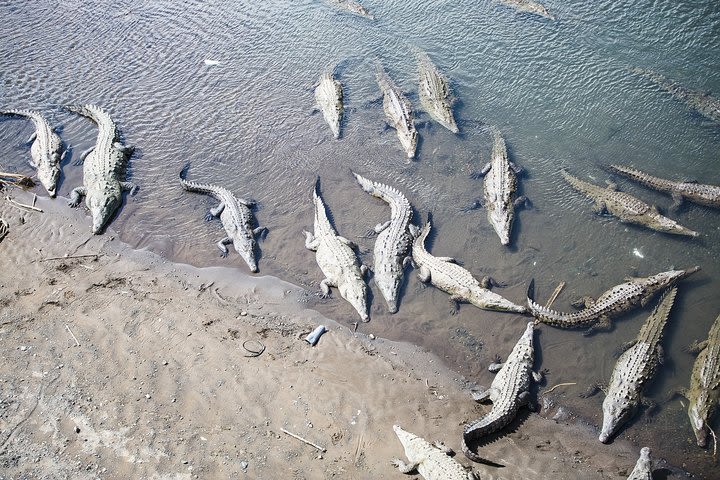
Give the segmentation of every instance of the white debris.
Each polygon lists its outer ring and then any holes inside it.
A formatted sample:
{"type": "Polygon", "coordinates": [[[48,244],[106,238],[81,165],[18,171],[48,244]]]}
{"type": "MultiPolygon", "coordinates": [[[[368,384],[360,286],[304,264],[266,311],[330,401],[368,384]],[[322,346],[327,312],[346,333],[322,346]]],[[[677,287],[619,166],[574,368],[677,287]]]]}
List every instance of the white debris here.
{"type": "Polygon", "coordinates": [[[632,252],[635,256],[642,259],[644,256],[641,251],[637,248],[634,248],[632,252]]]}
{"type": "Polygon", "coordinates": [[[215,60],[205,59],[204,62],[205,65],[210,66],[216,66],[221,64],[220,61],[215,60]]]}

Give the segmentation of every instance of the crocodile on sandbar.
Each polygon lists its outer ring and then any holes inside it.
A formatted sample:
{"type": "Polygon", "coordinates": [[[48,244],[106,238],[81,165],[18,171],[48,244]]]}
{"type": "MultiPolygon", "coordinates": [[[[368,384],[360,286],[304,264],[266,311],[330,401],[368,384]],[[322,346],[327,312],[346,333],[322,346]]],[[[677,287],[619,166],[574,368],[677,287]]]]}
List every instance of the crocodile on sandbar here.
{"type": "Polygon", "coordinates": [[[493,403],[491,411],[479,419],[465,426],[462,441],[462,448],[465,455],[471,460],[484,463],[486,461],[470,450],[467,444],[475,441],[482,437],[497,431],[509,424],[515,417],[520,407],[531,404],[530,391],[531,381],[538,382],[542,380],[542,374],[533,370],[534,356],[533,338],[534,334],[534,322],[528,322],[525,331],[512,350],[505,363],[495,363],[490,366],[490,370],[497,373],[489,389],[482,392],[473,394],[473,398],[479,402],[489,400],[493,403]]]}
{"type": "Polygon", "coordinates": [[[665,233],[697,237],[699,233],[691,230],[660,214],[654,205],[650,205],[629,194],[616,190],[615,184],[609,184],[606,188],[580,180],[563,170],[562,175],[567,182],[576,190],[595,202],[595,212],[601,214],[606,212],[616,217],[622,222],[632,223],[665,233]]]}
{"type": "Polygon", "coordinates": [[[109,115],[100,107],[93,105],[65,106],[68,111],[87,117],[97,124],[98,132],[95,146],[83,153],[80,159],[83,163],[83,185],[72,190],[69,203],[72,208],[78,206],[83,196],[92,216],[93,222],[92,231],[95,235],[100,233],[122,203],[122,191],[129,191],[133,193],[137,190],[137,186],[131,182],[120,180],[125,176],[128,160],[135,148],[120,143],[118,131],[116,125],[109,115]]]}
{"type": "Polygon", "coordinates": [[[500,0],[501,3],[513,8],[518,11],[537,15],[551,20],[555,20],[554,16],[550,14],[546,7],[540,3],[532,0],[500,0]]]}
{"type": "Polygon", "coordinates": [[[431,221],[429,220],[421,230],[413,224],[409,226],[413,239],[411,262],[418,271],[418,277],[423,284],[429,282],[434,286],[450,294],[450,301],[453,305],[453,313],[458,309],[458,302],[467,302],[479,308],[487,310],[520,313],[526,313],[528,308],[515,304],[486,288],[491,284],[489,277],[483,278],[482,282],[474,278],[469,271],[456,263],[455,259],[448,257],[437,257],[430,254],[425,247],[425,241],[431,229],[431,221]]]}
{"type": "Polygon", "coordinates": [[[180,181],[183,188],[188,191],[210,195],[220,202],[216,207],[210,209],[204,218],[208,221],[215,217],[219,217],[227,236],[216,243],[224,258],[230,253],[225,245],[232,244],[237,252],[247,264],[251,272],[259,272],[255,253],[256,243],[255,236],[267,233],[267,227],[254,227],[254,220],[251,209],[255,205],[254,201],[236,197],[233,193],[223,187],[210,184],[194,182],[186,180],[189,164],[183,168],[180,174],[180,181]]]}
{"type": "Polygon", "coordinates": [[[335,5],[337,7],[342,8],[356,15],[366,18],[370,20],[375,20],[374,16],[361,4],[354,0],[329,0],[331,4],[335,5]]]}
{"type": "Polygon", "coordinates": [[[452,108],[453,103],[453,99],[450,92],[449,81],[437,68],[426,53],[416,49],[417,60],[419,73],[419,84],[418,88],[421,105],[430,116],[441,125],[452,132],[458,134],[459,130],[455,121],[452,108]]]}
{"type": "Polygon", "coordinates": [[[63,151],[61,139],[54,131],[46,117],[37,111],[12,109],[0,111],[0,115],[6,115],[21,116],[29,119],[34,123],[35,131],[28,139],[28,143],[32,142],[31,147],[31,158],[30,163],[37,171],[38,178],[47,191],[50,197],[56,197],[57,184],[60,174],[60,165],[66,155],[67,150],[63,151]]]}
{"type": "Polygon", "coordinates": [[[338,235],[328,219],[325,205],[320,195],[318,178],[313,193],[315,215],[314,224],[314,233],[303,231],[306,238],[305,247],[310,250],[316,252],[316,260],[325,277],[320,284],[323,297],[328,297],[330,293],[330,287],[337,287],[340,295],[354,307],[360,316],[363,322],[369,322],[367,299],[367,286],[364,280],[364,276],[367,270],[367,266],[361,265],[353,249],[356,245],[344,237],[338,235]]]}
{"type": "Polygon", "coordinates": [[[334,78],[332,71],[328,71],[321,74],[319,81],[314,91],[317,108],[321,111],[333,134],[337,140],[340,136],[340,131],[343,112],[343,92],[341,83],[334,78]]]}
{"type": "Polygon", "coordinates": [[[534,279],[530,282],[527,300],[529,311],[537,320],[548,325],[561,328],[575,328],[590,327],[584,334],[588,334],[595,329],[608,329],[612,327],[611,318],[629,311],[639,306],[646,306],[656,293],[672,286],[680,280],[700,270],[699,265],[683,270],[670,270],[647,277],[641,278],[630,277],[623,283],[615,286],[605,292],[596,300],[585,296],[572,304],[577,307],[585,307],[581,310],[573,313],[566,313],[552,310],[533,301],[534,279]]]}
{"type": "Polygon", "coordinates": [[[414,123],[414,116],[411,103],[409,101],[385,71],[381,64],[377,64],[376,69],[376,79],[383,96],[383,108],[389,125],[395,129],[399,140],[409,159],[414,158],[417,145],[418,135],[414,123]]]}
{"type": "Polygon", "coordinates": [[[652,461],[650,456],[651,450],[647,447],[643,447],[640,451],[640,455],[633,470],[628,477],[627,480],[652,480],[652,461]]]}
{"type": "Polygon", "coordinates": [[[622,425],[626,423],[635,413],[641,403],[650,405],[652,403],[643,398],[643,391],[652,380],[658,368],[663,363],[663,352],[661,344],[664,330],[677,293],[677,287],[672,287],[664,293],[658,303],[641,328],[635,340],[625,345],[624,350],[617,361],[612,373],[609,385],[602,405],[603,413],[602,429],[598,439],[603,443],[608,443],[622,425]]]}
{"type": "Polygon", "coordinates": [[[714,412],[720,404],[720,314],[714,322],[705,341],[696,343],[689,349],[693,353],[699,353],[694,364],[688,389],[681,392],[689,401],[688,414],[692,428],[695,434],[698,446],[703,447],[707,446],[707,436],[710,431],[710,420],[714,412]]]}
{"type": "Polygon", "coordinates": [[[399,425],[394,425],[393,428],[403,446],[409,464],[399,459],[393,459],[392,464],[396,466],[400,472],[406,474],[416,471],[426,480],[480,480],[472,471],[468,471],[459,463],[450,456],[454,452],[440,442],[430,443],[424,439],[404,430],[399,425]]]}
{"type": "Polygon", "coordinates": [[[687,88],[675,81],[669,79],[664,76],[653,71],[640,68],[634,68],[631,72],[641,75],[655,83],[660,89],[669,93],[677,99],[682,101],[703,116],[715,122],[720,122],[720,100],[710,95],[709,93],[687,88]]]}
{"type": "Polygon", "coordinates": [[[479,178],[484,176],[483,192],[484,196],[482,201],[476,201],[471,209],[481,205],[487,210],[487,217],[501,241],[501,245],[509,245],[515,207],[527,204],[527,198],[523,196],[515,197],[518,183],[516,175],[523,170],[508,159],[506,144],[498,129],[493,126],[492,131],[494,141],[490,160],[474,177],[479,178]]]}
{"type": "Polygon", "coordinates": [[[364,191],[388,203],[391,209],[389,221],[375,226],[374,232],[378,234],[374,247],[374,279],[386,301],[390,313],[396,313],[398,309],[398,293],[402,279],[405,262],[408,257],[408,251],[412,242],[412,237],[409,232],[408,226],[412,218],[412,209],[408,200],[399,190],[383,184],[369,180],[353,172],[353,174],[364,191]]]}
{"type": "Polygon", "coordinates": [[[686,199],[692,202],[711,207],[720,208],[720,186],[699,183],[695,181],[679,181],[669,180],[653,176],[633,168],[619,165],[607,165],[610,170],[648,187],[663,192],[671,194],[674,202],[671,208],[675,209],[681,205],[684,199],[686,199]]]}

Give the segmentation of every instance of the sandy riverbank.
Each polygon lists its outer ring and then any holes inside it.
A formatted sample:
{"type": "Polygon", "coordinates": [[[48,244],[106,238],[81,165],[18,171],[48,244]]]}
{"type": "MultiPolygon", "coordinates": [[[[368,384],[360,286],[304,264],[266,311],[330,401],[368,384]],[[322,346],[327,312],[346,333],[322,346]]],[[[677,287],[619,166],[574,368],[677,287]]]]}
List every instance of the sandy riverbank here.
{"type": "MultiPolygon", "coordinates": [[[[241,478],[351,479],[406,478],[389,463],[393,457],[405,458],[391,426],[396,423],[429,440],[441,440],[458,451],[462,426],[489,409],[471,401],[467,384],[432,355],[415,347],[360,335],[304,306],[314,293],[271,277],[253,277],[231,268],[199,268],[171,263],[152,253],[133,250],[114,239],[112,230],[101,236],[89,236],[89,221],[82,210],[68,210],[63,199],[37,199],[44,213],[24,212],[2,201],[0,215],[10,224],[10,232],[0,246],[0,478],[130,479],[241,478]],[[320,323],[330,329],[313,348],[301,339],[320,323]],[[283,428],[326,448],[325,454],[281,432],[283,428]],[[255,358],[242,347],[257,350],[260,341],[266,350],[255,358]]],[[[594,430],[565,416],[562,410],[546,402],[544,417],[524,412],[519,421],[481,449],[481,455],[507,466],[502,469],[473,465],[483,479],[591,479],[624,478],[634,466],[640,448],[620,440],[601,448],[594,430]]],[[[16,200],[29,204],[32,195],[13,190],[16,200]]],[[[471,464],[460,454],[456,458],[466,465],[471,464]]]]}

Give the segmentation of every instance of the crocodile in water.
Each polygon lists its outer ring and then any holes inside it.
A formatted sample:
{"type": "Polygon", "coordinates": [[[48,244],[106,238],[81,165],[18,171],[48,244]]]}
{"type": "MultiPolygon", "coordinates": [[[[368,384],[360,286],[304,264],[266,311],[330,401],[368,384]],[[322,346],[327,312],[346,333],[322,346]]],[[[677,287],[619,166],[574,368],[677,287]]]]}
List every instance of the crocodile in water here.
{"type": "Polygon", "coordinates": [[[691,352],[699,352],[692,371],[689,389],[681,393],[689,400],[688,413],[692,428],[695,434],[698,446],[705,447],[707,443],[707,436],[710,430],[709,423],[713,413],[720,404],[720,314],[713,324],[705,341],[697,343],[691,348],[691,352]]]}
{"type": "Polygon", "coordinates": [[[515,9],[515,10],[540,16],[551,20],[555,20],[554,16],[549,13],[545,6],[538,2],[531,0],[500,0],[500,2],[515,9]]]}
{"type": "Polygon", "coordinates": [[[450,92],[449,81],[437,68],[426,53],[418,50],[416,52],[419,74],[419,83],[418,90],[421,104],[427,113],[436,121],[444,127],[454,133],[458,133],[459,130],[455,121],[452,108],[453,100],[450,92]]]}
{"type": "Polygon", "coordinates": [[[5,110],[0,112],[3,115],[14,115],[28,118],[34,123],[35,131],[27,142],[32,142],[31,149],[31,159],[30,164],[37,169],[38,178],[52,198],[56,196],[57,183],[60,175],[60,164],[68,151],[62,151],[62,143],[60,137],[54,132],[52,127],[46,118],[40,112],[29,110],[5,110]]]}
{"type": "Polygon", "coordinates": [[[374,230],[378,235],[374,247],[374,279],[387,303],[390,313],[396,313],[398,309],[398,293],[402,279],[404,266],[412,240],[408,227],[412,217],[412,209],[406,197],[395,188],[369,180],[353,172],[358,182],[366,192],[387,202],[391,208],[390,219],[384,223],[376,225],[374,230]]]}
{"type": "Polygon", "coordinates": [[[332,72],[324,72],[320,77],[318,84],[314,90],[317,106],[322,113],[325,120],[328,124],[333,134],[336,139],[340,137],[340,126],[343,114],[343,92],[341,83],[333,77],[332,72]]]}
{"type": "Polygon", "coordinates": [[[247,264],[252,272],[258,272],[258,267],[255,252],[256,244],[255,235],[268,232],[265,227],[254,227],[254,221],[251,208],[255,205],[254,201],[236,197],[233,193],[223,187],[186,180],[189,164],[180,172],[180,182],[185,190],[210,195],[220,202],[217,206],[211,209],[205,218],[209,221],[214,217],[219,217],[227,235],[217,243],[223,257],[228,256],[228,249],[226,245],[233,244],[234,248],[247,264]]]}
{"type": "Polygon", "coordinates": [[[640,456],[638,459],[634,468],[627,479],[628,480],[652,480],[652,461],[650,455],[650,449],[647,447],[643,447],[640,452],[640,456]]]}
{"type": "Polygon", "coordinates": [[[369,321],[367,301],[367,286],[363,277],[367,270],[366,265],[361,265],[353,250],[356,244],[337,234],[328,219],[325,205],[319,193],[319,182],[317,182],[313,191],[313,197],[315,209],[314,234],[307,231],[303,232],[306,238],[305,247],[316,252],[316,260],[325,277],[320,284],[323,296],[327,297],[330,293],[330,287],[336,287],[342,297],[348,301],[357,311],[363,322],[369,321]]]}
{"type": "Polygon", "coordinates": [[[451,295],[450,300],[457,310],[457,302],[468,302],[481,309],[519,313],[526,313],[528,308],[513,303],[501,296],[487,289],[490,280],[486,277],[482,282],[477,280],[465,269],[456,263],[454,259],[449,257],[436,257],[430,254],[425,248],[425,240],[431,229],[431,223],[429,220],[421,230],[414,225],[410,225],[410,231],[414,238],[412,249],[412,262],[418,270],[418,278],[424,283],[430,282],[434,286],[451,295]]]}
{"type": "Polygon", "coordinates": [[[534,280],[530,282],[527,299],[529,311],[539,321],[555,327],[564,328],[577,328],[590,327],[586,334],[595,329],[611,329],[611,318],[631,310],[639,306],[645,306],[652,298],[658,292],[672,286],[678,281],[700,270],[699,265],[683,270],[670,270],[647,277],[641,278],[627,278],[625,282],[615,286],[605,292],[596,300],[589,297],[584,297],[574,303],[575,306],[585,306],[582,310],[572,313],[559,312],[540,305],[533,300],[534,280]]]}
{"type": "Polygon", "coordinates": [[[691,108],[712,121],[720,122],[720,100],[705,92],[689,89],[677,82],[669,79],[653,71],[639,68],[634,68],[633,72],[641,75],[649,79],[657,85],[661,89],[669,93],[674,97],[684,102],[691,108]]]}
{"type": "Polygon", "coordinates": [[[609,165],[608,168],[614,172],[627,177],[650,188],[671,194],[674,201],[672,208],[678,208],[684,199],[700,204],[716,208],[720,208],[720,186],[699,183],[692,181],[676,181],[659,178],[629,167],[618,165],[609,165]]]}
{"type": "Polygon", "coordinates": [[[330,3],[340,8],[342,8],[356,15],[372,20],[374,20],[374,16],[362,5],[354,0],[330,0],[330,3]]]}
{"type": "Polygon", "coordinates": [[[72,190],[69,203],[73,208],[80,204],[81,198],[85,195],[85,202],[91,213],[93,221],[92,230],[93,234],[99,234],[118,209],[122,201],[122,191],[129,191],[134,192],[137,188],[133,183],[123,180],[127,166],[128,160],[135,148],[120,143],[116,125],[109,115],[101,108],[93,105],[67,106],[69,111],[85,116],[97,124],[98,128],[98,133],[95,146],[82,154],[80,160],[84,161],[83,168],[83,185],[72,190]]]}
{"type": "Polygon", "coordinates": [[[625,350],[619,358],[612,373],[606,396],[603,402],[603,421],[599,440],[604,443],[608,443],[622,425],[632,417],[641,403],[649,403],[643,400],[643,391],[649,382],[651,382],[658,368],[663,363],[661,342],[664,330],[678,289],[674,287],[666,291],[640,330],[636,339],[627,345],[625,350]]]}
{"type": "Polygon", "coordinates": [[[394,425],[393,428],[404,448],[408,463],[396,458],[392,463],[398,468],[401,473],[410,473],[416,470],[425,480],[475,480],[479,478],[472,472],[467,471],[461,464],[449,456],[454,452],[440,442],[430,443],[422,438],[404,430],[399,425],[394,425]]]}
{"type": "Polygon", "coordinates": [[[542,378],[541,374],[533,370],[534,356],[533,340],[534,330],[534,322],[528,322],[527,326],[525,331],[512,350],[505,363],[492,365],[490,370],[498,372],[489,389],[483,392],[474,394],[474,399],[479,402],[487,400],[492,401],[492,408],[490,412],[476,421],[465,426],[463,434],[462,447],[464,453],[470,460],[485,462],[482,458],[470,450],[467,444],[475,441],[504,427],[514,419],[520,407],[531,403],[530,396],[530,388],[532,380],[539,382],[542,378]]]}
{"type": "Polygon", "coordinates": [[[414,123],[414,116],[411,104],[401,91],[388,75],[382,66],[378,64],[376,68],[376,74],[377,82],[383,95],[383,108],[389,125],[395,129],[399,140],[409,159],[413,159],[416,151],[418,135],[414,123]]]}
{"type": "Polygon", "coordinates": [[[616,217],[622,222],[634,223],[660,232],[697,237],[699,234],[660,214],[654,205],[650,205],[626,193],[617,191],[614,184],[609,184],[607,188],[583,181],[562,170],[562,175],[571,186],[595,202],[595,211],[600,214],[607,212],[616,217]]]}

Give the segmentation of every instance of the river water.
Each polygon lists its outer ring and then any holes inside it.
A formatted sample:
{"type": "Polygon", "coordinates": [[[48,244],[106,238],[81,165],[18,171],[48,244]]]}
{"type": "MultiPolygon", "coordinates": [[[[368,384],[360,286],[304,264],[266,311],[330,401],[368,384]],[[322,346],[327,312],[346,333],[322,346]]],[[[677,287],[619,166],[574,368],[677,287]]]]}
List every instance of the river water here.
{"type": "MultiPolygon", "coordinates": [[[[258,200],[257,220],[271,232],[261,243],[260,271],[315,290],[322,277],[313,254],[305,249],[302,230],[312,228],[311,191],[317,175],[338,232],[359,242],[364,262],[372,264],[372,239],[360,238],[368,229],[386,219],[390,210],[358,188],[349,170],[402,189],[415,208],[417,224],[431,211],[435,227],[427,248],[436,255],[457,257],[475,276],[490,275],[508,286],[497,291],[522,303],[529,278],[535,278],[539,297],[545,300],[560,281],[568,282],[554,307],[569,310],[569,301],[584,294],[595,296],[629,276],[645,276],[674,267],[701,265],[704,270],[682,283],[665,338],[666,362],[647,394],[656,401],[688,384],[693,358],[682,349],[696,338],[703,339],[720,309],[720,211],[687,204],[674,218],[703,234],[697,239],[678,238],[630,226],[591,213],[591,203],[568,188],[558,173],[563,168],[581,178],[602,184],[611,177],[599,167],[607,163],[627,164],[669,178],[692,178],[720,185],[720,128],[631,70],[636,67],[651,69],[696,90],[720,90],[720,4],[716,1],[546,1],[555,22],[521,13],[494,1],[363,0],[377,20],[370,21],[344,12],[323,1],[27,1],[0,1],[4,30],[0,46],[0,106],[42,109],[64,127],[61,136],[72,149],[58,193],[65,197],[81,182],[82,168],[73,164],[81,151],[95,143],[94,126],[56,108],[67,103],[95,103],[110,111],[127,143],[137,147],[128,176],[141,187],[137,196],[128,199],[112,225],[124,241],[197,266],[222,265],[248,269],[234,252],[223,260],[214,244],[225,235],[218,223],[201,220],[213,200],[181,190],[177,178],[180,169],[190,161],[189,178],[221,184],[241,196],[258,200]],[[418,107],[415,47],[425,51],[451,80],[461,134],[456,136],[419,114],[421,139],[416,161],[407,162],[393,130],[386,130],[373,68],[378,61],[418,107]],[[482,183],[468,176],[488,161],[492,142],[487,125],[498,126],[506,140],[512,160],[527,170],[520,186],[535,208],[518,212],[511,248],[501,246],[482,210],[462,212],[482,192],[482,183]],[[347,110],[341,139],[335,141],[320,114],[312,115],[313,86],[322,71],[333,66],[344,87],[347,110]]],[[[524,328],[525,317],[481,311],[466,304],[453,316],[445,293],[422,286],[409,270],[398,313],[390,316],[373,282],[371,320],[360,331],[420,344],[437,353],[466,378],[488,386],[492,378],[485,368],[497,354],[506,355],[524,328]]],[[[586,400],[577,397],[591,382],[608,381],[617,347],[635,336],[648,310],[621,317],[612,332],[585,338],[578,332],[539,327],[539,365],[550,370],[548,384],[575,383],[552,392],[554,399],[594,425],[601,424],[601,395],[586,400]]],[[[681,401],[663,404],[654,418],[640,416],[619,435],[653,448],[655,454],[710,479],[715,465],[709,452],[697,448],[681,401]]],[[[28,172],[26,139],[32,131],[29,121],[0,120],[0,161],[4,170],[28,172]]],[[[315,308],[349,325],[358,318],[336,292],[331,300],[317,300],[315,308]]],[[[621,189],[666,209],[670,198],[617,178],[621,189]]]]}

